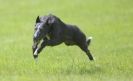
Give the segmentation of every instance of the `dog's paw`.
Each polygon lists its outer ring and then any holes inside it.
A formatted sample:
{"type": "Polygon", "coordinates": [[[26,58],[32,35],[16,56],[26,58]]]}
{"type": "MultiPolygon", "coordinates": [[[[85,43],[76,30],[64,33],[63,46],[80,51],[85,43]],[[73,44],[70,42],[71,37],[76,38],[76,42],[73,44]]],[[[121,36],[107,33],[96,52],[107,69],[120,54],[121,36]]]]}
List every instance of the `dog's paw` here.
{"type": "Polygon", "coordinates": [[[95,60],[93,57],[89,57],[90,60],[93,61],[95,60]]]}
{"type": "Polygon", "coordinates": [[[37,48],[34,53],[34,55],[38,55],[38,48],[37,48]]]}
{"type": "Polygon", "coordinates": [[[92,61],[96,60],[95,59],[92,55],[89,55],[89,59],[92,61]]]}

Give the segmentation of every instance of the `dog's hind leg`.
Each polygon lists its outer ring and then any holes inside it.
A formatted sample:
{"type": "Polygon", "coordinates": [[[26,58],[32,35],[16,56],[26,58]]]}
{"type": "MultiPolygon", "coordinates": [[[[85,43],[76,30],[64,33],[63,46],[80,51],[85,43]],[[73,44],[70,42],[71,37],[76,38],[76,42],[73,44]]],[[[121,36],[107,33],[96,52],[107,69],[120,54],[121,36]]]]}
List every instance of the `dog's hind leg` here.
{"type": "Polygon", "coordinates": [[[89,49],[88,50],[88,46],[87,43],[83,44],[78,46],[86,53],[90,60],[94,60],[94,59],[89,49]]]}

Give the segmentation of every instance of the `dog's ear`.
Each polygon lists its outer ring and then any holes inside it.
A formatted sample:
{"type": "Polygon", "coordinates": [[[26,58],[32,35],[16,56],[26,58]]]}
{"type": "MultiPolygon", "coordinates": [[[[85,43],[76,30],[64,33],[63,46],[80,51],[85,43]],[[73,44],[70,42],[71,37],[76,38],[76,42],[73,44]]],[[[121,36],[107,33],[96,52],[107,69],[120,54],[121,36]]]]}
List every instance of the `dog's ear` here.
{"type": "Polygon", "coordinates": [[[40,22],[40,18],[39,15],[36,19],[36,23],[40,22]]]}

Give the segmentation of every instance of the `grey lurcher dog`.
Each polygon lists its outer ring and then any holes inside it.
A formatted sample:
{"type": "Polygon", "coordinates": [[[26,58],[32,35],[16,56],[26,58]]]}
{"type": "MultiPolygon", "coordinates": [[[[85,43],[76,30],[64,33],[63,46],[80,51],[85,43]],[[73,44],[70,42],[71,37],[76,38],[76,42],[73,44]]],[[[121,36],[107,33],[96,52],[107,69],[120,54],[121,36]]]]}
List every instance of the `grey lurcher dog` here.
{"type": "Polygon", "coordinates": [[[91,37],[87,39],[86,38],[85,34],[82,32],[81,31],[77,26],[73,25],[66,24],[60,20],[57,16],[50,14],[45,16],[39,17],[39,16],[37,17],[34,31],[33,40],[33,47],[32,45],[34,59],[37,59],[38,58],[38,54],[41,52],[44,47],[49,46],[53,46],[58,45],[62,43],[64,43],[68,46],[72,45],[76,45],[82,49],[86,54],[89,58],[90,60],[94,60],[92,54],[91,54],[89,49],[88,48],[89,45],[91,41],[91,37]],[[41,43],[40,45],[39,47],[39,43],[41,43]]]}

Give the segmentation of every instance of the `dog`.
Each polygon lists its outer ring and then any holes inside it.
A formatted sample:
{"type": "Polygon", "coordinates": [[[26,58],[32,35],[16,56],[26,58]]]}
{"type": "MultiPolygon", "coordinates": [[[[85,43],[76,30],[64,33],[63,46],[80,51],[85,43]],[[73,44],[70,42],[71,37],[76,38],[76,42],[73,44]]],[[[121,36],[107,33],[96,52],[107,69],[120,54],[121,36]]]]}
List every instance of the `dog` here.
{"type": "Polygon", "coordinates": [[[67,46],[76,45],[82,49],[86,54],[89,58],[90,60],[94,60],[92,55],[89,49],[88,50],[88,46],[89,46],[91,41],[91,37],[90,37],[87,39],[84,33],[75,25],[66,24],[62,21],[57,16],[50,14],[48,15],[47,15],[39,17],[39,16],[36,18],[36,22],[34,30],[33,41],[33,45],[32,47],[34,59],[37,59],[38,57],[38,55],[42,50],[44,48],[47,46],[54,46],[58,45],[62,43],[65,43],[67,46]]]}

